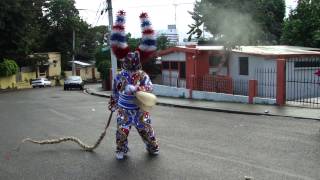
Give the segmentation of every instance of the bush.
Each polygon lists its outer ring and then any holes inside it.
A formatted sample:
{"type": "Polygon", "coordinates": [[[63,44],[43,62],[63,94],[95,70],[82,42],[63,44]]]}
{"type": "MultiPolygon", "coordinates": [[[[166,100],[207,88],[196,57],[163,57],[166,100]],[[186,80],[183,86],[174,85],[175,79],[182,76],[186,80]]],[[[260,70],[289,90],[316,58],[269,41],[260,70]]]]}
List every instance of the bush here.
{"type": "Polygon", "coordinates": [[[13,75],[17,73],[19,68],[17,64],[14,60],[4,59],[5,60],[1,63],[0,64],[0,77],[4,77],[13,75]]]}

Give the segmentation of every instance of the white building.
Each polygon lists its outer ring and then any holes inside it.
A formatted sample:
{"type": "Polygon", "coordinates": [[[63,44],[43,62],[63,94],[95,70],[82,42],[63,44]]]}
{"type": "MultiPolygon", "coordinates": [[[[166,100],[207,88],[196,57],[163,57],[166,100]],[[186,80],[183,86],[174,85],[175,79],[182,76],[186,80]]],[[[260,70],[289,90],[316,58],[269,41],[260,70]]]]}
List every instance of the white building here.
{"type": "Polygon", "coordinates": [[[168,29],[166,30],[158,31],[157,35],[158,37],[162,35],[166,36],[168,39],[170,43],[170,44],[174,44],[174,45],[178,44],[179,40],[179,36],[176,28],[176,25],[168,25],[168,29]]]}

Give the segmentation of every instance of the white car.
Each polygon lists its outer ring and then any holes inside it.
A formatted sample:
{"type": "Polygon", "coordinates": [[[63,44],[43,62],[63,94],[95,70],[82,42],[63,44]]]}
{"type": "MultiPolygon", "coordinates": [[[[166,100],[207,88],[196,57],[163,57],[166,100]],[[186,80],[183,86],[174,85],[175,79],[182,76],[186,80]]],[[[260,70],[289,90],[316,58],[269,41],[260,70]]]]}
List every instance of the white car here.
{"type": "Polygon", "coordinates": [[[34,80],[33,79],[31,84],[33,88],[38,87],[42,87],[51,86],[51,81],[50,81],[46,78],[38,78],[34,80]]]}

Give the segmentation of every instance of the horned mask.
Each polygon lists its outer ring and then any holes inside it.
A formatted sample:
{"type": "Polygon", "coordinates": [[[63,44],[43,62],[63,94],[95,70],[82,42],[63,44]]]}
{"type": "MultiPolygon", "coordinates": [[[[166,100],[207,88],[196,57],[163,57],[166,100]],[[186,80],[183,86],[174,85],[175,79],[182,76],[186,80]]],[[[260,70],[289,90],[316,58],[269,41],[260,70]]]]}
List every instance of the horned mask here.
{"type": "Polygon", "coordinates": [[[140,15],[141,27],[142,35],[140,43],[137,49],[132,53],[127,43],[127,40],[125,32],[125,13],[122,9],[117,14],[115,23],[112,28],[111,37],[110,39],[111,43],[111,47],[113,52],[119,61],[120,60],[122,63],[122,68],[124,69],[133,71],[141,69],[141,64],[145,63],[156,51],[156,40],[154,31],[151,26],[151,22],[150,21],[147,13],[141,13],[140,15]]]}

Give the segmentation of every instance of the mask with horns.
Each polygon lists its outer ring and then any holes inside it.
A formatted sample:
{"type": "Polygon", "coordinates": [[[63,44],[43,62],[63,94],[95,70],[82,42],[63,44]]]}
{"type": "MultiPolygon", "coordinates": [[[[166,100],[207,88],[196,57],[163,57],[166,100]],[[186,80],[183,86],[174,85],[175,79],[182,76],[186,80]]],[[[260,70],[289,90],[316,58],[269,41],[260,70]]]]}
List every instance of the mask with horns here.
{"type": "Polygon", "coordinates": [[[141,69],[141,64],[145,63],[155,52],[157,47],[156,46],[156,40],[154,31],[151,26],[151,22],[150,21],[147,13],[141,13],[140,16],[142,35],[140,43],[137,49],[133,52],[130,51],[127,41],[125,31],[125,12],[122,10],[117,13],[117,15],[115,23],[112,28],[111,37],[110,39],[111,43],[111,47],[113,52],[119,61],[120,60],[122,63],[122,69],[133,71],[141,69]]]}

